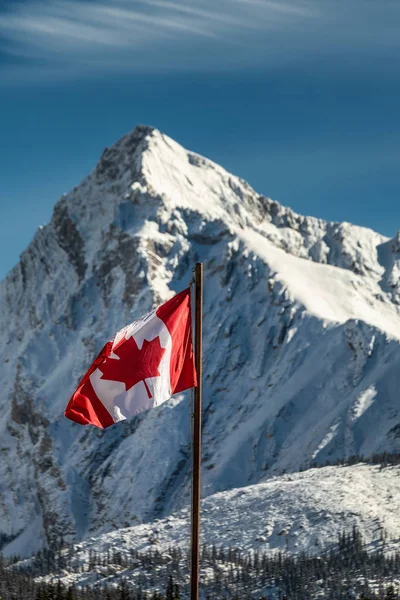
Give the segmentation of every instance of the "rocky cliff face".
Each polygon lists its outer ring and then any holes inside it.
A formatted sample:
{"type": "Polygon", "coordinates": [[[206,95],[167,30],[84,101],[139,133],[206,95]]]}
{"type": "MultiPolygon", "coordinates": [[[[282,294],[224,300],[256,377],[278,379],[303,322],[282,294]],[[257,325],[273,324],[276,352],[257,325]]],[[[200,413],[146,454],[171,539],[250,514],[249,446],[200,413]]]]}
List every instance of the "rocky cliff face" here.
{"type": "Polygon", "coordinates": [[[81,184],[57,203],[50,223],[39,230],[18,264],[0,285],[0,381],[0,498],[1,508],[0,530],[10,542],[4,551],[27,551],[63,536],[78,539],[167,514],[188,502],[190,486],[190,422],[189,395],[179,395],[160,407],[103,432],[70,423],[61,415],[80,377],[105,341],[118,329],[188,285],[193,264],[201,259],[205,265],[203,495],[263,481],[277,473],[349,455],[400,449],[400,422],[398,390],[400,324],[399,239],[389,240],[368,229],[301,216],[254,191],[248,184],[206,159],[187,151],[157,130],[139,126],[104,153],[95,169],[81,184]]]}

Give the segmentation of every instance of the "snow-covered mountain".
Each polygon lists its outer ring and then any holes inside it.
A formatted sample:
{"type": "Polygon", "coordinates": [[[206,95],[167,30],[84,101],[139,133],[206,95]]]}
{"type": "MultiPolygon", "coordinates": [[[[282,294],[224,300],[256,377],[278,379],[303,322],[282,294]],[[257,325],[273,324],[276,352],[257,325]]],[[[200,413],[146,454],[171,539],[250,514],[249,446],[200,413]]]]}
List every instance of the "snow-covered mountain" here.
{"type": "Polygon", "coordinates": [[[188,151],[153,128],[139,127],[104,152],[93,173],[56,204],[51,222],[39,230],[20,262],[0,285],[0,383],[0,532],[11,539],[6,551],[29,551],[60,536],[78,539],[162,517],[187,505],[190,492],[190,411],[188,395],[178,396],[160,407],[104,431],[74,425],[61,415],[80,377],[104,342],[119,328],[188,285],[193,264],[200,259],[205,266],[203,496],[265,481],[281,472],[350,455],[400,450],[400,421],[398,391],[400,359],[400,237],[390,240],[368,229],[301,216],[254,191],[248,184],[205,158],[188,151]]]}

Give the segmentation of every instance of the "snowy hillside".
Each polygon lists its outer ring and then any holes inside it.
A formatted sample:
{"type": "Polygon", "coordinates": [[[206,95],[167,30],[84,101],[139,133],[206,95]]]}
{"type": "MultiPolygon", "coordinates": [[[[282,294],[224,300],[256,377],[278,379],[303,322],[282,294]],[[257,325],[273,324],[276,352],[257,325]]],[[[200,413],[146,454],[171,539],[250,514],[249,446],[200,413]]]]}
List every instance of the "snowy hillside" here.
{"type": "Polygon", "coordinates": [[[400,238],[389,240],[368,229],[301,216],[260,195],[247,184],[210,161],[188,151],[153,128],[139,127],[104,152],[94,171],[56,205],[51,222],[39,230],[18,264],[0,285],[0,382],[0,500],[1,506],[0,533],[8,535],[11,549],[27,552],[62,535],[74,540],[160,518],[187,505],[190,491],[190,432],[188,395],[178,396],[160,407],[103,432],[69,423],[62,414],[76,383],[102,345],[115,331],[188,285],[193,264],[200,259],[205,267],[203,498],[219,492],[262,482],[282,472],[348,455],[400,450],[398,380],[400,361],[400,238]]]}
{"type": "MultiPolygon", "coordinates": [[[[239,548],[244,551],[255,549],[268,552],[280,551],[294,553],[306,551],[315,555],[328,549],[336,542],[339,532],[351,532],[354,524],[371,550],[385,548],[389,551],[399,542],[400,520],[400,467],[382,467],[359,464],[345,467],[334,466],[308,470],[304,472],[276,477],[267,482],[215,494],[204,499],[201,506],[202,532],[201,543],[210,546],[239,548]]],[[[140,552],[145,552],[152,548],[164,553],[171,547],[189,549],[190,537],[190,511],[186,508],[161,520],[107,533],[76,545],[79,562],[87,562],[90,551],[105,553],[115,551],[129,553],[132,548],[140,552]]]]}
{"type": "MultiPolygon", "coordinates": [[[[335,548],[339,534],[352,532],[355,525],[369,552],[380,550],[387,554],[398,548],[400,519],[400,467],[382,467],[365,465],[355,465],[350,467],[326,467],[274,478],[267,482],[212,495],[202,501],[202,534],[201,543],[207,545],[211,554],[211,546],[215,546],[218,556],[222,547],[228,557],[228,549],[240,549],[244,556],[249,551],[258,551],[260,556],[265,552],[272,557],[278,551],[293,555],[304,551],[315,556],[324,556],[327,551],[335,548]]],[[[67,585],[117,584],[124,577],[137,586],[141,571],[137,564],[135,569],[123,568],[120,557],[132,562],[132,550],[143,556],[150,551],[160,553],[164,564],[172,563],[171,550],[181,548],[184,560],[190,541],[188,510],[184,509],[161,520],[104,534],[75,545],[73,552],[65,551],[73,557],[71,566],[44,578],[48,581],[55,577],[67,585]],[[114,564],[104,566],[103,557],[117,557],[114,564]]],[[[203,560],[201,571],[202,583],[210,579],[209,561],[203,560]]],[[[188,582],[189,574],[183,559],[181,568],[188,582]]],[[[31,563],[29,559],[20,565],[25,568],[31,563]]]]}

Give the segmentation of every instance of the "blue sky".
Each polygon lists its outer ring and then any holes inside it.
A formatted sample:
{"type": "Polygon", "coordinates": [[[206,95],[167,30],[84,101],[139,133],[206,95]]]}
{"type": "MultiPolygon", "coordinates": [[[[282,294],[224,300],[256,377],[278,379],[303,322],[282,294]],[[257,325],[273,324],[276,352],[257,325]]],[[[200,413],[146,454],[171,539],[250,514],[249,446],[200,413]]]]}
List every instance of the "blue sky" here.
{"type": "Polygon", "coordinates": [[[301,212],[332,220],[345,220],[368,226],[392,237],[400,226],[399,180],[400,104],[400,3],[396,0],[176,0],[5,0],[0,7],[0,280],[16,262],[39,225],[49,221],[55,202],[89,172],[104,149],[139,122],[154,125],[186,146],[209,157],[248,180],[255,189],[301,212]]]}

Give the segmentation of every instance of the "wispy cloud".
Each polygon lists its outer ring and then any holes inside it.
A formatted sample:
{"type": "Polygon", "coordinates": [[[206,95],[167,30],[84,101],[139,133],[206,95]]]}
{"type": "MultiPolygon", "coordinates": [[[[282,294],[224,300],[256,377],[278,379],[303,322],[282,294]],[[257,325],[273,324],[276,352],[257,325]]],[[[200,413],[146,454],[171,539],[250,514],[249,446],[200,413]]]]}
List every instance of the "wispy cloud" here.
{"type": "Polygon", "coordinates": [[[289,60],[296,61],[302,56],[329,52],[336,48],[343,52],[384,46],[397,49],[399,45],[394,20],[399,23],[400,11],[398,5],[386,0],[379,3],[374,0],[352,0],[357,10],[355,19],[348,2],[304,0],[174,0],[29,0],[4,5],[0,12],[0,52],[3,56],[0,80],[34,77],[75,76],[117,71],[124,72],[149,71],[247,68],[278,64],[289,60]],[[390,9],[383,19],[378,10],[384,10],[382,4],[388,4],[390,9]]]}
{"type": "Polygon", "coordinates": [[[25,56],[24,71],[30,64],[41,72],[53,72],[56,67],[70,68],[78,73],[88,66],[93,69],[104,69],[107,65],[123,70],[152,70],[215,67],[231,62],[245,63],[259,54],[267,32],[281,28],[294,21],[313,18],[313,11],[309,9],[305,0],[302,8],[290,0],[275,2],[263,0],[200,0],[191,3],[178,0],[115,0],[107,2],[100,0],[93,1],[59,0],[29,0],[28,2],[16,3],[0,11],[0,50],[6,57],[25,56]]]}

